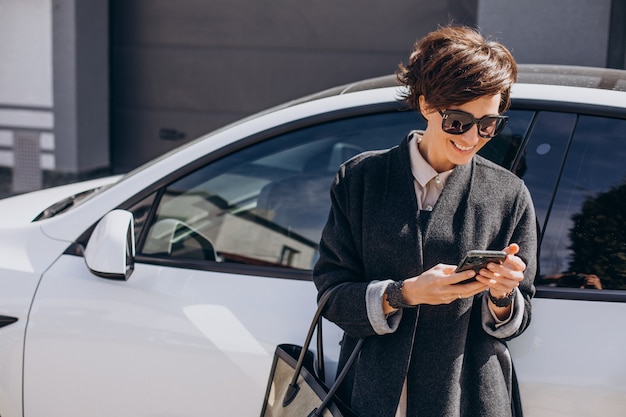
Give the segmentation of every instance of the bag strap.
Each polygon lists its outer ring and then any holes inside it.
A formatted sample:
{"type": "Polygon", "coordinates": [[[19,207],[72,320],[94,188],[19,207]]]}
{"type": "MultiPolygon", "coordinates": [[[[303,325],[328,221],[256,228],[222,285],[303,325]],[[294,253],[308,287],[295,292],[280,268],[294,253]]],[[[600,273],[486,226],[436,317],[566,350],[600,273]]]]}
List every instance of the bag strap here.
{"type": "Polygon", "coordinates": [[[322,416],[323,411],[327,408],[330,403],[334,398],[337,390],[347,375],[351,367],[355,361],[360,351],[365,340],[365,338],[360,338],[342,370],[329,390],[319,407],[315,408],[307,417],[317,417],[322,416]]]}
{"type": "MultiPolygon", "coordinates": [[[[297,382],[304,362],[305,355],[309,347],[316,328],[318,329],[318,370],[321,370],[322,378],[324,373],[323,360],[323,352],[321,331],[322,323],[322,313],[330,297],[340,288],[350,283],[342,283],[326,291],[320,298],[316,312],[310,326],[297,363],[294,370],[294,374],[285,394],[283,402],[283,406],[287,406],[295,397],[299,389],[297,382]]],[[[308,417],[319,416],[330,403],[333,399],[336,392],[346,376],[350,368],[356,360],[364,342],[365,338],[360,338],[342,370],[335,380],[319,407],[312,411],[308,417]]]]}

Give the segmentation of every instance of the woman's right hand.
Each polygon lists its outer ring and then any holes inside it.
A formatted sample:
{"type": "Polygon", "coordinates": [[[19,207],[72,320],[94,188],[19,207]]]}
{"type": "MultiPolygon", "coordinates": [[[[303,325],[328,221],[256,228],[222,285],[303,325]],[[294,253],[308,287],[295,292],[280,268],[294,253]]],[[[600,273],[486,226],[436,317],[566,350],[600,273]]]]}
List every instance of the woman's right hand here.
{"type": "Polygon", "coordinates": [[[418,276],[405,280],[402,290],[405,301],[410,304],[426,304],[433,305],[448,304],[458,299],[471,297],[484,291],[487,287],[485,284],[475,281],[464,284],[457,284],[476,275],[474,271],[466,271],[455,273],[456,265],[440,264],[437,265],[418,276]]]}

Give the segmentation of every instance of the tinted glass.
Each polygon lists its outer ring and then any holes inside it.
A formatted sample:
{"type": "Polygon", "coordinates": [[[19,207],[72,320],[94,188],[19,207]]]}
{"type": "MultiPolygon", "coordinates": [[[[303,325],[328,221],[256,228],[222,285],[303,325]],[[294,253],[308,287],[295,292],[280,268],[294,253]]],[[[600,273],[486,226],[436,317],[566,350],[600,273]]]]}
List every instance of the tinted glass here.
{"type": "Polygon", "coordinates": [[[501,133],[497,136],[489,140],[485,146],[479,152],[480,155],[497,163],[510,170],[517,155],[519,149],[526,135],[534,115],[534,111],[517,110],[513,110],[506,113],[510,118],[501,133]]]}
{"type": "Polygon", "coordinates": [[[542,275],[539,284],[563,287],[602,289],[626,289],[626,163],[626,135],[626,120],[580,116],[566,160],[542,243],[541,266],[542,275]]]}
{"type": "Polygon", "coordinates": [[[329,188],[340,163],[365,150],[388,148],[397,145],[410,130],[424,127],[421,117],[413,112],[395,112],[348,119],[303,129],[262,142],[214,162],[168,186],[162,193],[155,215],[140,253],[144,255],[248,264],[310,269],[315,261],[319,239],[330,208],[329,188]]]}
{"type": "Polygon", "coordinates": [[[524,149],[523,154],[519,157],[514,169],[518,176],[524,180],[531,193],[535,207],[538,220],[542,229],[551,204],[559,173],[561,169],[566,150],[576,122],[576,115],[569,113],[541,112],[537,116],[534,126],[530,134],[527,145],[524,149]]]}

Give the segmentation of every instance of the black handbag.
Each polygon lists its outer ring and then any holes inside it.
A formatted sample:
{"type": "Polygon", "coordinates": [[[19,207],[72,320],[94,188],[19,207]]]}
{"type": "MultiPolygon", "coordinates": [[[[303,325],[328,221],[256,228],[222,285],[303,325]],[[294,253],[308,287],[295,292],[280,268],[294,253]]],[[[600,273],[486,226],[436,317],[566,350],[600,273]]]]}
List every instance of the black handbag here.
{"type": "Polygon", "coordinates": [[[331,295],[340,285],[324,293],[319,302],[318,307],[310,327],[303,346],[288,344],[277,345],[264,400],[261,417],[315,417],[319,416],[332,417],[356,417],[355,413],[342,403],[336,396],[336,392],[357,357],[365,339],[361,338],[354,349],[344,367],[331,386],[327,387],[324,381],[325,377],[322,334],[322,312],[331,295]],[[317,362],[313,353],[309,348],[313,335],[317,329],[317,362]]]}

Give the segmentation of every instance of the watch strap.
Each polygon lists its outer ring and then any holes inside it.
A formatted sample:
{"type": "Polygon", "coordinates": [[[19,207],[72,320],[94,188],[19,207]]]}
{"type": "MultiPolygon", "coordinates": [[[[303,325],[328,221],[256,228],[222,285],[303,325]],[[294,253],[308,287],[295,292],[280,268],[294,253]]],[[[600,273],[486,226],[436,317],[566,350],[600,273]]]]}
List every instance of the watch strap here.
{"type": "Polygon", "coordinates": [[[416,305],[407,304],[404,299],[402,293],[402,288],[405,281],[394,281],[387,286],[385,291],[389,305],[395,309],[408,308],[415,308],[416,305]]]}
{"type": "Polygon", "coordinates": [[[495,306],[503,308],[508,306],[511,305],[515,296],[515,289],[514,289],[509,293],[507,294],[502,297],[494,297],[489,290],[488,292],[487,290],[489,299],[495,306]]]}

